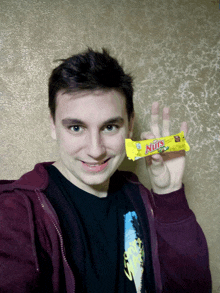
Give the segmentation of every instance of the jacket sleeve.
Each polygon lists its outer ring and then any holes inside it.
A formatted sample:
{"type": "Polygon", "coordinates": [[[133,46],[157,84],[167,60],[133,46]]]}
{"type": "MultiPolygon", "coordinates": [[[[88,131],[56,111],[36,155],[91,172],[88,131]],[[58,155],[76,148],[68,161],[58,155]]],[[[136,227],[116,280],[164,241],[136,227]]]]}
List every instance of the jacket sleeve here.
{"type": "Polygon", "coordinates": [[[34,245],[34,229],[32,226],[32,217],[31,209],[29,206],[30,203],[20,194],[12,192],[6,192],[0,195],[0,292],[22,293],[27,292],[39,292],[39,269],[37,261],[36,252],[34,245]]]}
{"type": "Polygon", "coordinates": [[[207,243],[203,231],[197,222],[194,214],[189,208],[185,195],[184,185],[180,190],[164,195],[152,193],[153,195],[152,206],[154,211],[156,230],[158,242],[158,250],[163,288],[162,292],[195,293],[206,293],[211,292],[211,276],[209,266],[208,252],[207,243]]]}

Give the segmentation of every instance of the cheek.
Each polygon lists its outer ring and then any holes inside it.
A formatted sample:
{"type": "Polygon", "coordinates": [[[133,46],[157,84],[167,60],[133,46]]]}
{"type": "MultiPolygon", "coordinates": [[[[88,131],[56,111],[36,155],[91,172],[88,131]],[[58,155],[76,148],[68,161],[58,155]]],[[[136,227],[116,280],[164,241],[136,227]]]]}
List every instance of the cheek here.
{"type": "Polygon", "coordinates": [[[59,135],[58,140],[59,147],[62,153],[63,152],[64,152],[70,155],[72,155],[79,152],[83,146],[82,145],[82,140],[81,140],[78,138],[72,137],[74,136],[67,134],[69,133],[67,133],[59,135]]]}
{"type": "Polygon", "coordinates": [[[108,147],[106,148],[113,150],[118,153],[123,153],[125,150],[125,140],[124,135],[120,134],[121,135],[118,135],[109,139],[108,142],[108,147]]]}

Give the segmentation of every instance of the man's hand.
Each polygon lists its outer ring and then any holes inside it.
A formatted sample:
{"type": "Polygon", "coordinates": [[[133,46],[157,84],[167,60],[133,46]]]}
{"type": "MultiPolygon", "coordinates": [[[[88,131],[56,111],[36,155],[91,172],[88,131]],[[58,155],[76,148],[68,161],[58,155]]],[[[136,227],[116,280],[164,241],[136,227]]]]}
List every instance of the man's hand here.
{"type": "MultiPolygon", "coordinates": [[[[172,192],[177,190],[181,188],[182,184],[182,180],[185,166],[185,151],[180,151],[176,152],[172,152],[160,154],[156,154],[151,156],[146,157],[147,168],[148,168],[153,191],[158,194],[164,194],[172,192]]],[[[165,107],[163,110],[163,117],[162,134],[161,136],[158,123],[159,117],[159,103],[155,101],[152,105],[151,122],[151,132],[143,132],[141,135],[141,140],[164,137],[165,136],[170,136],[169,125],[170,125],[169,108],[165,107]]],[[[184,131],[184,135],[186,138],[187,130],[187,122],[182,122],[180,131],[184,131]]]]}

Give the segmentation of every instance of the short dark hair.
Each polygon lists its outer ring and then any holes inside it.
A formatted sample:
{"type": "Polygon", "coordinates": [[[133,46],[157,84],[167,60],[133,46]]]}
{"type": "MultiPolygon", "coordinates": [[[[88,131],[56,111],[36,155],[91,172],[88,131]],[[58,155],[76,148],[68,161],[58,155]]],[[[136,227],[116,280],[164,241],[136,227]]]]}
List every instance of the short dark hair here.
{"type": "Polygon", "coordinates": [[[62,63],[52,71],[49,81],[49,101],[48,105],[50,110],[51,115],[55,122],[56,100],[56,95],[61,90],[65,90],[65,92],[76,92],[86,90],[98,90],[96,89],[108,90],[115,89],[124,95],[126,99],[126,107],[129,121],[134,110],[133,105],[133,80],[130,74],[126,74],[116,59],[110,56],[108,51],[103,48],[101,53],[88,48],[86,51],[80,54],[74,55],[66,59],[61,59],[62,63]]]}

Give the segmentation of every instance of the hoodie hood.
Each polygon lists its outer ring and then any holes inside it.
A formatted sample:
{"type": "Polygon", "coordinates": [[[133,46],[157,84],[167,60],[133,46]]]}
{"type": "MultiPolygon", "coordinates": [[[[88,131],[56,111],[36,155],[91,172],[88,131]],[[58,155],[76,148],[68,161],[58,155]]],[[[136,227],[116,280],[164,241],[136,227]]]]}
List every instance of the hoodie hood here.
{"type": "Polygon", "coordinates": [[[0,194],[4,191],[12,191],[13,189],[32,190],[36,190],[36,189],[40,190],[44,190],[47,186],[49,181],[49,177],[47,171],[46,173],[45,167],[54,163],[55,162],[42,162],[44,163],[40,163],[36,164],[33,170],[28,172],[23,175],[17,180],[0,180],[0,194]]]}

